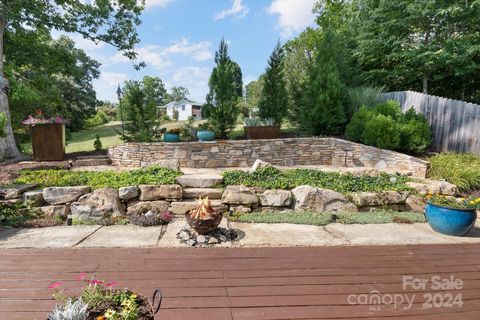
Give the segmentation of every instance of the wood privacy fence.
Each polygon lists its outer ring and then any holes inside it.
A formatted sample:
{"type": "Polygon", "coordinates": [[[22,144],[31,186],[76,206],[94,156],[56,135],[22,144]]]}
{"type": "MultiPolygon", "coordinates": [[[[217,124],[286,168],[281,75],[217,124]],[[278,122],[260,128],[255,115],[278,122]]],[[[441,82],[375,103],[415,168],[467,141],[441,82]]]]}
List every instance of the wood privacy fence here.
{"type": "Polygon", "coordinates": [[[399,102],[404,112],[413,107],[416,111],[425,115],[430,125],[433,135],[432,149],[435,151],[444,151],[471,152],[480,155],[480,105],[425,94],[411,91],[403,91],[399,92],[391,92],[383,94],[384,100],[393,99],[399,102]]]}

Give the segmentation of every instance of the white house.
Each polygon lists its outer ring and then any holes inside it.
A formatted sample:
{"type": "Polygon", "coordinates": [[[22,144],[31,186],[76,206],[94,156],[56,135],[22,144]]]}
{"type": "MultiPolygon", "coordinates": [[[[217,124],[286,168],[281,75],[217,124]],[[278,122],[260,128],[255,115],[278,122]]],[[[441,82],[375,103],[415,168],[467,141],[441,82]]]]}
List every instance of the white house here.
{"type": "Polygon", "coordinates": [[[203,105],[202,103],[191,101],[185,99],[177,102],[173,101],[164,106],[161,106],[160,109],[165,109],[167,115],[170,119],[174,119],[174,110],[178,111],[178,120],[183,121],[188,120],[188,118],[192,116],[199,120],[202,118],[201,112],[203,105]]]}

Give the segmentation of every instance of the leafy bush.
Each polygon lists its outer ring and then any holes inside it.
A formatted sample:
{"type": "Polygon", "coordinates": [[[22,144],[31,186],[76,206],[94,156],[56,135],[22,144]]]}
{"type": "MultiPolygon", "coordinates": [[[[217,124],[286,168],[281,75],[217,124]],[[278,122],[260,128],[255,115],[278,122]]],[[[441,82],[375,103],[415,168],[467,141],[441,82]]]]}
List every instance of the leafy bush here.
{"type": "Polygon", "coordinates": [[[100,136],[97,134],[93,144],[94,149],[97,150],[101,150],[102,148],[102,143],[100,139],[100,136]]]}
{"type": "Polygon", "coordinates": [[[385,87],[356,87],[348,89],[348,101],[346,113],[347,119],[351,119],[352,115],[357,111],[363,106],[368,107],[372,107],[380,103],[381,103],[381,94],[385,91],[385,87]]]}
{"type": "Polygon", "coordinates": [[[309,185],[315,187],[331,189],[342,193],[362,191],[382,191],[386,190],[405,191],[412,190],[404,184],[410,179],[404,176],[393,176],[383,173],[376,177],[372,177],[367,175],[359,176],[355,176],[349,173],[345,174],[334,172],[326,172],[318,170],[308,169],[294,169],[282,171],[274,167],[265,167],[257,169],[254,173],[250,173],[238,170],[227,171],[223,173],[224,179],[223,186],[232,185],[243,185],[251,187],[264,187],[270,189],[293,189],[298,186],[303,185],[309,185]]]}
{"type": "Polygon", "coordinates": [[[109,170],[100,172],[82,171],[54,170],[22,170],[19,176],[16,180],[17,183],[28,184],[38,184],[43,187],[58,186],[78,186],[82,185],[89,186],[95,189],[108,187],[115,188],[144,184],[172,184],[176,183],[176,177],[182,174],[180,171],[156,166],[151,166],[146,168],[135,170],[119,172],[109,170]]]}
{"type": "Polygon", "coordinates": [[[345,135],[350,140],[381,148],[401,151],[418,154],[425,152],[431,143],[431,131],[427,121],[423,115],[417,114],[413,108],[402,114],[400,106],[396,101],[391,100],[382,103],[372,108],[362,107],[355,113],[346,128],[345,135]]]}
{"type": "Polygon", "coordinates": [[[363,133],[361,137],[361,141],[366,144],[378,147],[384,149],[392,149],[390,150],[398,149],[400,141],[400,134],[397,129],[397,125],[393,119],[382,114],[377,114],[368,120],[365,124],[365,128],[363,133]]]}
{"type": "Polygon", "coordinates": [[[480,157],[470,153],[463,154],[453,153],[445,153],[443,154],[439,154],[428,158],[430,165],[428,174],[430,178],[437,179],[444,179],[449,182],[455,184],[462,191],[467,192],[473,190],[480,190],[480,157]]]}
{"type": "Polygon", "coordinates": [[[98,110],[94,117],[89,118],[85,121],[85,125],[88,127],[92,127],[101,125],[109,122],[109,118],[105,112],[101,110],[98,110]]]}

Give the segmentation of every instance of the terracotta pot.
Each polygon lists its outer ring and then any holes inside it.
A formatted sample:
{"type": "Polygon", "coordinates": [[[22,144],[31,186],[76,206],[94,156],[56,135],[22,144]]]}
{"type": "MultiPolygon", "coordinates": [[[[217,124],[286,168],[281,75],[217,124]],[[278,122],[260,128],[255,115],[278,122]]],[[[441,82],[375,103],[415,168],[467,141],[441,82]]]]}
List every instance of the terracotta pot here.
{"type": "Polygon", "coordinates": [[[245,136],[248,139],[275,139],[279,137],[280,130],[280,126],[244,126],[244,130],[245,136]]]}
{"type": "Polygon", "coordinates": [[[221,221],[223,217],[223,213],[219,213],[214,219],[202,220],[204,219],[197,219],[190,217],[190,211],[185,212],[187,223],[198,233],[203,235],[208,233],[211,232],[217,228],[221,221]]]}

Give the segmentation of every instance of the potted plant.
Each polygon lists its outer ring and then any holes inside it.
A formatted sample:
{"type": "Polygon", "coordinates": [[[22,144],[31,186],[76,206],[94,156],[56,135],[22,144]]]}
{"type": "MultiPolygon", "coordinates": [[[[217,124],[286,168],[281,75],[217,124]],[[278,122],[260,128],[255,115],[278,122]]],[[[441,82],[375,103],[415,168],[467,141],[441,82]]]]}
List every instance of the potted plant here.
{"type": "Polygon", "coordinates": [[[63,285],[63,281],[56,281],[47,288],[55,290],[53,297],[60,302],[48,316],[48,320],[76,319],[89,320],[110,320],[123,319],[154,320],[154,314],[158,312],[161,302],[161,293],[157,288],[152,299],[155,310],[149,303],[147,298],[128,289],[114,289],[115,282],[106,282],[93,279],[89,280],[85,280],[85,274],[81,274],[77,279],[83,281],[84,284],[81,288],[81,292],[79,297],[65,295],[65,289],[58,290],[63,285]]]}
{"type": "Polygon", "coordinates": [[[197,207],[193,209],[186,212],[186,219],[188,224],[198,233],[203,235],[213,231],[217,228],[220,223],[222,219],[223,215],[222,213],[213,209],[209,200],[208,201],[208,196],[203,199],[200,198],[197,207]]]}
{"type": "Polygon", "coordinates": [[[181,128],[174,128],[167,130],[163,135],[163,141],[166,142],[179,142],[180,140],[180,136],[181,128]]]}
{"type": "Polygon", "coordinates": [[[206,122],[198,125],[197,133],[197,137],[199,141],[214,141],[215,139],[215,133],[210,123],[206,122]]]}
{"type": "Polygon", "coordinates": [[[280,126],[275,124],[275,120],[272,118],[262,119],[262,120],[255,118],[244,118],[244,125],[245,123],[244,129],[245,137],[248,139],[275,139],[279,137],[280,130],[280,126]]]}
{"type": "Polygon", "coordinates": [[[58,161],[63,160],[65,152],[65,124],[69,122],[61,116],[49,117],[45,116],[42,110],[37,110],[36,115],[34,116],[30,116],[21,123],[31,127],[32,139],[32,145],[34,160],[39,161],[58,161]]]}
{"type": "Polygon", "coordinates": [[[458,198],[438,195],[436,196],[427,196],[428,199],[425,210],[425,215],[428,222],[432,229],[440,233],[457,236],[463,236],[471,230],[475,224],[477,216],[476,210],[480,209],[480,198],[458,198]]]}

